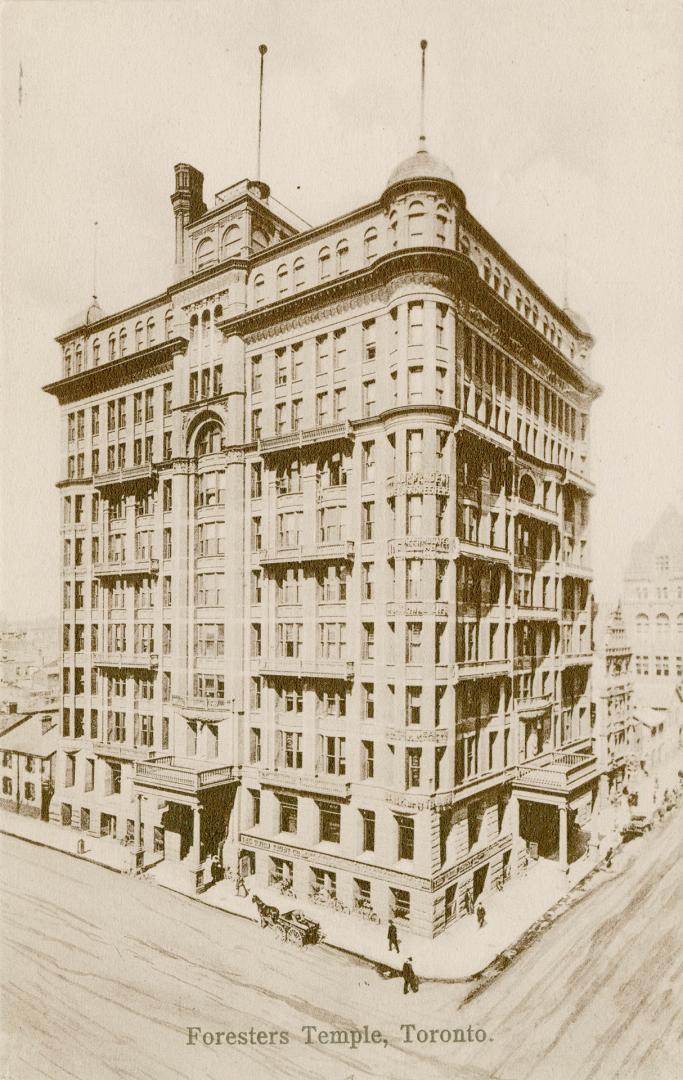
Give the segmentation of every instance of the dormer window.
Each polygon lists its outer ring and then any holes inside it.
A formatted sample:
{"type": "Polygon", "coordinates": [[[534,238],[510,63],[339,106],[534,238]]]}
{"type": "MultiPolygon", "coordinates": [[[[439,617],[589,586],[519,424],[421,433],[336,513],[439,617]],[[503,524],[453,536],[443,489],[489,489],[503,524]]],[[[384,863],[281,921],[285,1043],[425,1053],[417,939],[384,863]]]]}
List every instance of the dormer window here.
{"type": "Polygon", "coordinates": [[[331,270],[330,265],[331,261],[329,248],[321,248],[318,258],[319,281],[324,280],[330,276],[331,270]]]}

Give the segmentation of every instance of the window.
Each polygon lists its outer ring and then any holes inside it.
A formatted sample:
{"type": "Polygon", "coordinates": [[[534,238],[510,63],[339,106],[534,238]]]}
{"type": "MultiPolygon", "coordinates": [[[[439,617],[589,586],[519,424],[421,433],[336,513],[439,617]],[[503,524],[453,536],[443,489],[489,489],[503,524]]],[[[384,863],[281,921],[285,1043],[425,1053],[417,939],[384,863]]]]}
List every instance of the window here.
{"type": "Polygon", "coordinates": [[[279,831],[283,833],[297,834],[297,807],[298,801],[295,796],[279,796],[280,810],[280,822],[279,831]]]}
{"type": "Polygon", "coordinates": [[[285,296],[289,291],[289,270],[286,264],[281,264],[277,270],[277,294],[278,298],[285,296]]]}
{"type": "Polygon", "coordinates": [[[396,815],[395,818],[397,829],[397,852],[399,860],[412,860],[414,857],[414,819],[403,815],[396,815]]]}
{"type": "Polygon", "coordinates": [[[362,385],[362,416],[365,418],[375,415],[376,407],[376,384],[375,380],[365,380],[362,385]]]}
{"type": "Polygon", "coordinates": [[[374,594],[374,578],[375,566],[374,562],[363,562],[361,565],[361,599],[365,601],[372,601],[374,594]]]}
{"type": "Polygon", "coordinates": [[[320,281],[322,281],[329,277],[331,272],[331,260],[329,248],[325,247],[320,250],[318,258],[318,276],[320,281]]]}
{"type": "Polygon", "coordinates": [[[254,301],[255,305],[259,305],[265,301],[265,277],[260,273],[254,280],[254,301]]]}
{"type": "Polygon", "coordinates": [[[233,224],[226,229],[222,236],[220,246],[220,256],[221,260],[239,257],[241,249],[241,239],[239,225],[233,224]]]}
{"type": "Polygon", "coordinates": [[[336,251],[336,272],[340,275],[348,271],[348,264],[349,248],[346,240],[343,240],[338,243],[336,251]]]}
{"type": "Polygon", "coordinates": [[[340,328],[334,332],[333,339],[333,370],[338,371],[343,370],[346,365],[346,328],[340,328]]]}
{"type": "Polygon", "coordinates": [[[412,244],[420,244],[424,242],[424,230],[425,216],[424,205],[418,201],[414,201],[409,205],[408,212],[408,229],[409,239],[412,244]]]}
{"type": "Polygon", "coordinates": [[[320,842],[324,842],[340,844],[340,830],[341,814],[340,805],[335,803],[319,803],[319,836],[320,842]]]}
{"type": "Polygon", "coordinates": [[[303,287],[305,283],[305,268],[303,259],[299,258],[294,262],[293,271],[293,281],[295,290],[303,287]]]}
{"type": "Polygon", "coordinates": [[[423,368],[420,366],[413,366],[408,368],[408,402],[411,404],[418,404],[422,402],[423,398],[423,368]]]}
{"type": "Polygon", "coordinates": [[[406,648],[405,657],[406,663],[419,663],[421,659],[422,624],[417,622],[408,622],[406,625],[406,648]]]}
{"type": "Polygon", "coordinates": [[[423,434],[422,430],[417,430],[407,432],[407,443],[406,464],[408,472],[420,472],[422,468],[423,434]]]}
{"type": "Polygon", "coordinates": [[[375,633],[374,622],[367,622],[362,624],[362,660],[373,660],[375,649],[375,633]]]}
{"type": "Polygon", "coordinates": [[[328,408],[328,395],[325,391],[316,395],[316,424],[318,427],[322,427],[326,426],[329,417],[328,408]]]}
{"type": "Polygon", "coordinates": [[[259,658],[261,655],[261,623],[253,623],[251,626],[251,658],[259,658]]]}
{"type": "Polygon", "coordinates": [[[195,251],[195,269],[199,271],[211,265],[215,260],[215,244],[212,237],[204,237],[197,245],[195,251]]]}
{"type": "Polygon", "coordinates": [[[421,752],[421,748],[417,747],[406,747],[405,768],[405,781],[406,789],[410,789],[419,788],[420,784],[421,752]]]}
{"type": "Polygon", "coordinates": [[[361,479],[365,482],[372,482],[375,478],[375,444],[373,440],[362,444],[361,450],[362,454],[361,461],[361,479]]]}
{"type": "Polygon", "coordinates": [[[373,852],[375,849],[375,812],[370,810],[360,810],[362,826],[362,838],[361,843],[363,852],[373,852]]]}
{"type": "Polygon", "coordinates": [[[422,302],[413,302],[408,305],[408,346],[418,346],[423,344],[423,328],[424,310],[422,302]]]}
{"type": "Polygon", "coordinates": [[[406,687],[406,720],[409,725],[419,725],[421,720],[422,691],[422,687],[414,686],[406,687]]]}
{"type": "Polygon", "coordinates": [[[343,387],[339,387],[334,390],[333,402],[334,418],[335,422],[340,422],[344,419],[346,411],[346,389],[343,387]]]}
{"type": "Polygon", "coordinates": [[[366,231],[364,238],[364,259],[367,263],[377,257],[377,243],[378,237],[377,230],[373,228],[366,231]]]}
{"type": "Polygon", "coordinates": [[[423,497],[420,495],[409,495],[406,500],[406,533],[408,536],[415,537],[422,535],[422,523],[423,497]]]}
{"type": "Polygon", "coordinates": [[[369,541],[373,540],[374,530],[374,519],[375,505],[374,501],[367,501],[362,503],[362,540],[369,541]]]}
{"type": "Polygon", "coordinates": [[[362,714],[364,719],[370,720],[374,719],[375,714],[374,699],[374,683],[363,683],[361,688],[362,700],[362,714]]]}

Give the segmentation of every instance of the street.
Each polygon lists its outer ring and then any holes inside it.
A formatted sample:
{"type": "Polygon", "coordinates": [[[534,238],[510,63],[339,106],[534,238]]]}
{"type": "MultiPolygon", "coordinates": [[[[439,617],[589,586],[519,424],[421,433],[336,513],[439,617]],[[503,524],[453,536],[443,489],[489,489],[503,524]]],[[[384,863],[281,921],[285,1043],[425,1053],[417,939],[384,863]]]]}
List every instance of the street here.
{"type": "Polygon", "coordinates": [[[422,984],[419,994],[403,997],[401,980],[383,980],[373,968],[321,945],[297,951],[254,925],[157,887],[3,835],[3,1079],[45,1077],[55,1080],[165,1080],[288,1077],[334,1080],[375,1076],[386,1080],[454,1078],[517,1080],[580,1080],[591,1077],[671,1080],[679,1074],[681,952],[680,913],[683,909],[681,812],[677,811],[652,834],[627,846],[604,883],[574,906],[494,980],[486,984],[422,984]],[[377,1029],[388,1044],[329,1044],[329,1031],[361,1028],[377,1029]],[[262,1045],[221,1040],[205,1046],[204,1033],[251,1032],[266,1031],[262,1045]],[[464,1029],[466,1042],[454,1042],[453,1028],[464,1029]],[[473,1030],[486,1032],[485,1041],[475,1041],[473,1030]],[[188,1028],[200,1028],[189,1045],[188,1028]]]}

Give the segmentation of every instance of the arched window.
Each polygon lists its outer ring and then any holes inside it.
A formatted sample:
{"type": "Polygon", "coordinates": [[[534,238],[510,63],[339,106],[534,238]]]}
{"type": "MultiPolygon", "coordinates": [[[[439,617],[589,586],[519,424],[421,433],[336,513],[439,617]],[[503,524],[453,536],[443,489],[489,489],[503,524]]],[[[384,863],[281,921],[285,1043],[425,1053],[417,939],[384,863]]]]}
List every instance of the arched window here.
{"type": "Polygon", "coordinates": [[[65,350],[64,357],[64,372],[66,378],[72,374],[72,355],[70,350],[65,350]]]}
{"type": "Polygon", "coordinates": [[[515,306],[517,311],[521,313],[523,304],[521,290],[517,289],[515,296],[515,306]]]}
{"type": "Polygon", "coordinates": [[[570,346],[570,356],[572,360],[574,359],[575,355],[576,348],[575,343],[574,341],[571,341],[570,346]]]}
{"type": "Polygon", "coordinates": [[[529,319],[531,314],[531,304],[530,299],[526,295],[524,303],[524,314],[527,319],[529,319]]]}
{"type": "Polygon", "coordinates": [[[556,329],[554,323],[551,323],[550,330],[550,337],[551,343],[555,343],[556,329]]]}
{"type": "Polygon", "coordinates": [[[663,638],[668,636],[670,629],[670,621],[668,616],[664,613],[659,613],[656,618],[657,637],[663,638]]]}
{"type": "Polygon", "coordinates": [[[556,345],[557,343],[557,348],[561,350],[562,348],[563,341],[562,334],[561,330],[558,327],[557,334],[557,338],[556,345]]]}
{"type": "Polygon", "coordinates": [[[211,331],[210,323],[211,321],[211,317],[209,309],[205,309],[202,313],[201,319],[202,339],[202,349],[205,354],[207,354],[209,350],[211,331]]]}
{"type": "Polygon", "coordinates": [[[170,340],[173,334],[173,312],[171,308],[166,312],[165,319],[165,339],[170,340]]]}
{"type": "Polygon", "coordinates": [[[415,201],[410,204],[408,212],[408,232],[410,242],[418,244],[424,242],[424,225],[425,213],[423,203],[419,201],[415,201]]]}
{"type": "Polygon", "coordinates": [[[142,322],[138,322],[135,327],[135,342],[136,352],[143,348],[143,326],[142,322]]]}
{"type": "Polygon", "coordinates": [[[147,331],[146,335],[147,343],[147,347],[151,347],[155,341],[155,322],[153,318],[149,318],[147,322],[147,331]]]}
{"type": "Polygon", "coordinates": [[[206,237],[198,243],[195,253],[195,269],[198,271],[212,264],[215,260],[215,245],[212,237],[206,237]]]}
{"type": "Polygon", "coordinates": [[[235,224],[228,226],[221,238],[220,256],[221,260],[239,257],[241,249],[241,236],[239,226],[235,224]]]}
{"type": "Polygon", "coordinates": [[[449,220],[448,207],[444,204],[438,204],[436,211],[436,222],[435,239],[437,245],[442,246],[446,245],[448,221],[449,220]]]}
{"type": "Polygon", "coordinates": [[[503,295],[505,300],[509,300],[510,290],[510,280],[506,277],[503,281],[503,295]]]}
{"type": "Polygon", "coordinates": [[[496,265],[493,272],[493,287],[497,294],[500,290],[501,282],[501,276],[499,268],[496,265]]]}
{"type": "Polygon", "coordinates": [[[364,259],[367,263],[377,257],[377,241],[378,237],[377,230],[372,228],[367,230],[364,237],[364,259]]]}
{"type": "Polygon", "coordinates": [[[521,477],[519,485],[519,497],[524,501],[528,503],[533,503],[535,498],[535,484],[531,476],[526,474],[521,477]]]}
{"type": "Polygon", "coordinates": [[[348,271],[348,262],[349,248],[347,240],[343,240],[338,243],[336,251],[336,269],[338,276],[348,271]]]}
{"type": "Polygon", "coordinates": [[[460,248],[464,255],[469,256],[470,252],[470,243],[469,239],[466,235],[462,235],[460,241],[460,248]]]}
{"type": "Polygon", "coordinates": [[[98,366],[100,358],[100,342],[98,338],[93,341],[93,366],[98,366]]]}
{"type": "Polygon", "coordinates": [[[222,429],[220,424],[215,421],[210,421],[202,427],[197,437],[195,447],[195,457],[202,457],[211,454],[220,452],[222,448],[222,429]]]}
{"type": "Polygon", "coordinates": [[[303,258],[299,258],[295,260],[293,267],[293,279],[294,289],[298,289],[303,287],[305,282],[305,267],[303,258]]]}
{"type": "Polygon", "coordinates": [[[263,303],[265,299],[265,280],[263,275],[259,274],[254,281],[254,303],[259,304],[263,303]]]}
{"type": "Polygon", "coordinates": [[[490,285],[492,280],[492,272],[490,260],[486,257],[484,261],[483,271],[483,275],[485,283],[490,285]]]}
{"type": "Polygon", "coordinates": [[[641,613],[636,616],[635,624],[636,626],[636,636],[641,639],[647,638],[649,629],[649,620],[647,614],[641,613]]]}
{"type": "Polygon", "coordinates": [[[120,356],[124,356],[127,351],[127,332],[125,327],[122,327],[119,333],[119,352],[120,356]]]}
{"type": "Polygon", "coordinates": [[[277,297],[284,297],[289,291],[289,267],[285,264],[281,264],[277,270],[277,297]]]}
{"type": "Polygon", "coordinates": [[[331,261],[329,248],[325,247],[320,250],[318,257],[318,264],[319,280],[321,281],[329,277],[331,272],[330,265],[331,261]]]}
{"type": "Polygon", "coordinates": [[[83,367],[83,356],[82,347],[78,345],[75,351],[75,373],[82,371],[83,367]]]}
{"type": "Polygon", "coordinates": [[[191,316],[189,324],[189,330],[190,342],[194,342],[196,338],[198,326],[198,317],[196,313],[191,316]]]}
{"type": "Polygon", "coordinates": [[[398,238],[397,234],[398,224],[398,219],[395,212],[391,214],[389,221],[389,246],[393,249],[397,248],[398,238]]]}
{"type": "Polygon", "coordinates": [[[113,332],[109,335],[108,342],[108,357],[109,361],[114,361],[116,354],[116,342],[115,335],[113,332]]]}
{"type": "Polygon", "coordinates": [[[223,310],[222,305],[218,304],[214,309],[213,316],[215,322],[223,317],[223,310]]]}
{"type": "Polygon", "coordinates": [[[538,326],[539,313],[538,308],[536,304],[534,304],[532,310],[532,321],[534,326],[538,326]]]}
{"type": "Polygon", "coordinates": [[[547,318],[548,317],[544,317],[543,322],[543,332],[544,336],[548,337],[549,333],[549,322],[547,318]]]}

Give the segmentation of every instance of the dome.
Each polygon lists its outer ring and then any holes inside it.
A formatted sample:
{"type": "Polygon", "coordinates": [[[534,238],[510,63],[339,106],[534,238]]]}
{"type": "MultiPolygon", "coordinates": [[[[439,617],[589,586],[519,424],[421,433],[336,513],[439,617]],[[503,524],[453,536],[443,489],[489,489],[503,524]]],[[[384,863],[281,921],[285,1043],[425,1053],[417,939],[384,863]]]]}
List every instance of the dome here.
{"type": "Polygon", "coordinates": [[[399,183],[409,180],[428,179],[434,179],[444,181],[453,184],[457,183],[449,166],[428,152],[425,145],[421,143],[420,147],[417,152],[400,163],[392,172],[387,183],[387,188],[399,183]]]}
{"type": "Polygon", "coordinates": [[[96,296],[93,294],[92,302],[86,310],[81,312],[69,320],[62,333],[66,333],[96,323],[105,318],[105,314],[100,306],[96,296]]]}
{"type": "Polygon", "coordinates": [[[583,317],[568,307],[563,308],[564,313],[571,321],[582,336],[588,337],[592,337],[592,333],[583,317]]]}

